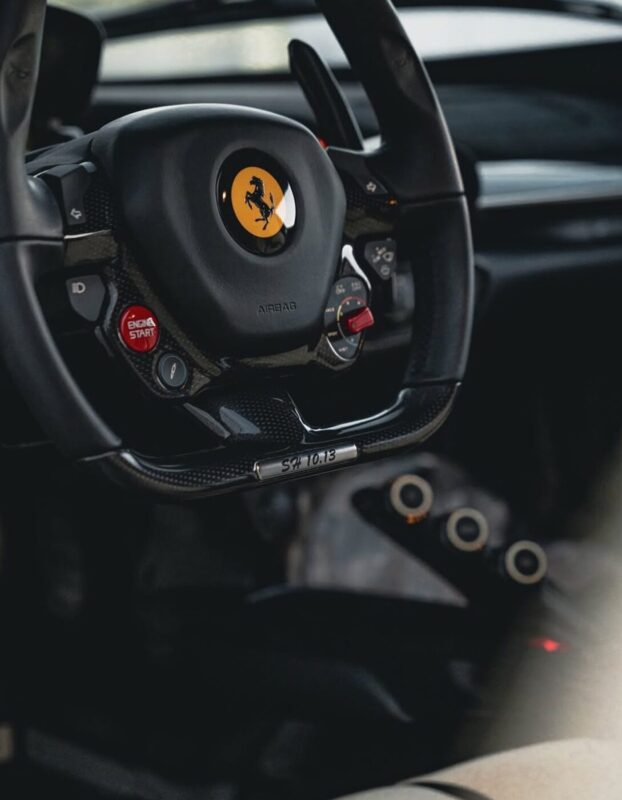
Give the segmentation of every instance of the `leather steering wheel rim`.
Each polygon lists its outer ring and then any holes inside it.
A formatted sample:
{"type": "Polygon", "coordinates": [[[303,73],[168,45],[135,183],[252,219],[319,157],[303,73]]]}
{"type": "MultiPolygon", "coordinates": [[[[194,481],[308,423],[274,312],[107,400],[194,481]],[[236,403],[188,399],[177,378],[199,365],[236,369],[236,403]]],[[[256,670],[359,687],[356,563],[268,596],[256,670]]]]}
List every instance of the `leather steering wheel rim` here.
{"type": "MultiPolygon", "coordinates": [[[[2,75],[0,137],[0,348],[6,365],[38,422],[64,454],[121,484],[173,497],[198,497],[296,476],[300,470],[289,467],[302,459],[314,473],[368,460],[420,444],[447,419],[466,366],[473,314],[473,260],[468,211],[454,149],[432,85],[389,0],[322,0],[318,3],[365,88],[378,117],[383,139],[379,149],[366,153],[333,148],[322,154],[311,134],[257,112],[227,111],[243,126],[249,114],[268,131],[273,124],[308,152],[308,158],[336,198],[330,219],[339,218],[339,195],[362,216],[383,213],[388,202],[366,197],[360,183],[370,179],[385,187],[396,235],[412,266],[417,292],[411,354],[400,392],[392,406],[369,418],[318,429],[306,423],[287,392],[278,390],[259,396],[234,391],[224,404],[208,401],[200,412],[219,426],[225,412],[251,424],[238,436],[226,430],[218,447],[186,457],[154,458],[131,450],[99,415],[66,364],[54,339],[37,286],[45,276],[63,271],[67,250],[66,231],[57,202],[42,173],[52,166],[74,165],[92,159],[110,184],[116,183],[125,164],[120,141],[149,136],[167,126],[180,130],[212,125],[218,110],[208,106],[167,109],[123,119],[64,149],[52,149],[24,165],[31,110],[35,90],[46,0],[13,0],[0,8],[0,70],[2,75]]],[[[313,199],[300,191],[303,213],[313,207],[313,199]]],[[[124,215],[134,208],[121,205],[124,215]]]]}

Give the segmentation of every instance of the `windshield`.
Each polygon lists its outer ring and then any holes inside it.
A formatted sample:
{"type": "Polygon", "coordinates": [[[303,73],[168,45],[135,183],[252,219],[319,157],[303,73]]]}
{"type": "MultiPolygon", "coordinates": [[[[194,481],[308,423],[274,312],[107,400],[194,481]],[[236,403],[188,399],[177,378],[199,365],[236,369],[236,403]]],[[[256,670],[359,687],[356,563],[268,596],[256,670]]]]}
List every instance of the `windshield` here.
{"type": "Polygon", "coordinates": [[[121,12],[127,10],[131,10],[148,7],[155,7],[162,4],[162,0],[55,0],[54,5],[70,8],[75,10],[88,12],[97,15],[101,13],[114,12],[121,12]]]}
{"type": "MultiPolygon", "coordinates": [[[[54,4],[77,10],[87,11],[96,15],[121,14],[127,11],[132,11],[143,8],[154,8],[171,2],[171,0],[54,0],[54,4]]],[[[610,6],[622,8],[622,0],[610,0],[604,3],[599,0],[583,0],[586,4],[610,6]]],[[[564,1],[560,0],[560,10],[564,10],[565,6],[564,1]]],[[[287,6],[287,3],[278,3],[279,6],[287,6]]],[[[413,3],[413,5],[424,5],[424,3],[413,3]]],[[[521,6],[519,1],[516,6],[521,6]]],[[[578,9],[575,4],[574,10],[578,9]]]]}
{"type": "MultiPolygon", "coordinates": [[[[279,74],[288,72],[287,44],[293,38],[306,40],[336,69],[348,67],[342,49],[322,16],[314,14],[253,19],[252,4],[247,4],[248,16],[235,22],[219,22],[175,29],[174,22],[168,28],[142,32],[142,28],[131,34],[109,38],[104,51],[100,78],[104,81],[153,80],[279,74]]],[[[400,16],[408,34],[424,59],[446,58],[619,40],[622,36],[622,26],[609,20],[523,8],[462,6],[458,7],[414,7],[400,9],[400,16]]],[[[155,8],[157,0],[62,0],[62,4],[77,9],[125,13],[132,2],[155,8]]],[[[289,7],[291,3],[279,2],[278,9],[289,7]]]]}

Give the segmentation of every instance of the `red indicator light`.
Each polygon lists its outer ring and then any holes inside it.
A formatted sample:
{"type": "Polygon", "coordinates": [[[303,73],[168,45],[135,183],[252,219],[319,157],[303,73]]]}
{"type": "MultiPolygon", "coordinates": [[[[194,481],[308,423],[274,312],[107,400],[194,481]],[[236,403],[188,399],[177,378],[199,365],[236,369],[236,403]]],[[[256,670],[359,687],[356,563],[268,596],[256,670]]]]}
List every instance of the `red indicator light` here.
{"type": "Polygon", "coordinates": [[[134,305],[127,308],[123,313],[119,322],[119,334],[126,347],[135,352],[148,353],[155,348],[159,339],[159,324],[156,316],[150,309],[139,305],[134,305]]]}
{"type": "Polygon", "coordinates": [[[548,637],[540,636],[542,637],[535,637],[529,640],[528,644],[529,648],[542,650],[548,653],[566,652],[568,650],[568,646],[564,643],[548,637]]]}

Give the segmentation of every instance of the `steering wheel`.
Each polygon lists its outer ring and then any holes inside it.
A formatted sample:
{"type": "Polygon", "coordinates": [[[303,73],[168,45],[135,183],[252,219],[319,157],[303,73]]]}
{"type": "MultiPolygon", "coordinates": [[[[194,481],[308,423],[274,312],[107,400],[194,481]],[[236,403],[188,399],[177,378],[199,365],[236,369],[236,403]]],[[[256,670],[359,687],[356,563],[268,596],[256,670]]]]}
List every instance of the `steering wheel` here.
{"type": "Polygon", "coordinates": [[[447,419],[465,369],[473,314],[473,263],[468,211],[454,149],[432,85],[389,0],[319,0],[319,5],[366,90],[381,127],[382,144],[373,152],[324,147],[307,128],[288,118],[258,110],[225,105],[174,106],[130,114],[83,138],[25,157],[46,0],[7,0],[0,7],[0,345],[5,364],[37,421],[64,455],[126,486],[176,497],[203,496],[367,461],[418,445],[447,419]],[[365,345],[366,329],[373,324],[374,299],[361,248],[375,239],[391,239],[412,269],[417,299],[408,366],[391,406],[369,417],[315,428],[298,408],[282,375],[290,369],[341,371],[344,383],[365,345]],[[71,305],[90,324],[101,346],[155,404],[174,403],[205,431],[194,452],[161,456],[136,451],[110,428],[85,390],[83,376],[70,368],[56,337],[46,287],[55,280],[66,284],[71,305]],[[260,388],[248,379],[259,371],[271,378],[260,388]]]}

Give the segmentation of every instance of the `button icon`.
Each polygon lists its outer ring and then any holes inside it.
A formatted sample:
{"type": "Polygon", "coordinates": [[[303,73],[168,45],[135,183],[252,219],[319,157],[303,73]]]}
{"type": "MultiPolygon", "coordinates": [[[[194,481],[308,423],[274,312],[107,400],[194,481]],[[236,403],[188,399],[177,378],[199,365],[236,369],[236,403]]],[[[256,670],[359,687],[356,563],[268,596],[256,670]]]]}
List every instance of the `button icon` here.
{"type": "Polygon", "coordinates": [[[368,173],[364,173],[359,175],[355,178],[359,186],[365,194],[371,197],[386,197],[388,193],[386,187],[376,178],[368,173]]]}
{"type": "Polygon", "coordinates": [[[389,238],[385,240],[368,242],[365,247],[364,255],[367,262],[382,280],[387,280],[394,274],[397,264],[397,242],[393,239],[389,238]]]}
{"type": "Polygon", "coordinates": [[[85,197],[96,169],[95,165],[89,161],[78,164],[61,165],[45,171],[40,176],[51,188],[62,210],[66,226],[72,227],[84,224],[87,218],[85,202],[85,197]]]}
{"type": "Polygon", "coordinates": [[[69,301],[73,311],[89,322],[95,322],[99,317],[105,298],[105,288],[102,279],[97,275],[88,275],[66,281],[66,283],[69,301]]]}
{"type": "Polygon", "coordinates": [[[189,373],[187,365],[182,358],[173,353],[163,354],[157,365],[157,373],[160,380],[165,387],[171,389],[181,389],[187,382],[189,373]]]}
{"type": "Polygon", "coordinates": [[[156,316],[150,309],[139,305],[134,305],[127,308],[123,313],[119,322],[119,336],[127,348],[135,352],[145,353],[153,350],[157,345],[159,338],[159,324],[156,316]]]}

